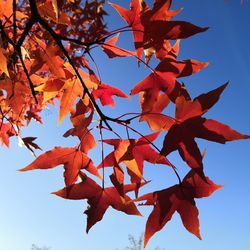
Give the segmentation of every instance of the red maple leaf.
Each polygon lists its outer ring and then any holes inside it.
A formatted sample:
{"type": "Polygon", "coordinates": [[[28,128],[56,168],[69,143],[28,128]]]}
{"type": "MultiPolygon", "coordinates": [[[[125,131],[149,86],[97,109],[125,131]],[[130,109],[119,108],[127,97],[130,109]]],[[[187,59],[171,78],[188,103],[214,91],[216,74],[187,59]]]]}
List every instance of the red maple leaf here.
{"type": "Polygon", "coordinates": [[[155,1],[155,3],[152,10],[143,2],[139,0],[132,0],[130,6],[130,11],[118,5],[111,3],[111,4],[132,29],[134,37],[134,42],[138,57],[141,58],[143,50],[153,47],[157,49],[161,47],[164,41],[168,39],[181,39],[189,37],[197,33],[207,30],[207,28],[201,28],[190,23],[182,21],[169,21],[173,16],[179,12],[179,11],[170,12],[169,9],[171,1],[167,1],[167,4],[162,1],[155,1]]]}
{"type": "Polygon", "coordinates": [[[95,99],[100,99],[102,105],[104,106],[109,105],[112,107],[114,107],[114,101],[112,97],[113,95],[124,98],[128,98],[128,96],[122,92],[122,91],[117,88],[110,86],[106,84],[100,84],[97,89],[92,92],[93,95],[95,99]]]}
{"type": "Polygon", "coordinates": [[[153,92],[158,92],[162,91],[168,94],[171,94],[175,87],[176,79],[177,78],[189,76],[199,71],[208,65],[208,63],[200,62],[193,60],[186,60],[178,61],[170,57],[166,57],[161,61],[155,69],[155,72],[151,74],[145,78],[134,87],[131,91],[131,95],[134,95],[142,91],[153,92]]]}
{"type": "Polygon", "coordinates": [[[110,179],[116,184],[117,188],[122,195],[123,193],[122,189],[123,171],[120,165],[122,162],[125,165],[132,182],[137,184],[136,197],[142,180],[146,181],[143,176],[144,168],[144,160],[153,164],[162,164],[170,166],[174,168],[170,161],[165,157],[163,157],[153,148],[151,144],[158,136],[160,132],[158,132],[136,139],[123,140],[119,139],[107,139],[102,141],[114,147],[114,151],[107,155],[97,168],[100,168],[114,166],[114,173],[110,179]]]}
{"type": "Polygon", "coordinates": [[[146,224],[146,228],[144,242],[144,247],[146,246],[150,238],[157,232],[161,230],[172,217],[175,212],[178,212],[181,218],[183,224],[187,230],[195,235],[200,239],[201,239],[199,227],[198,210],[195,204],[194,198],[201,198],[210,196],[212,193],[222,187],[221,185],[217,185],[212,182],[208,177],[205,177],[205,180],[198,175],[195,171],[191,170],[183,180],[181,184],[172,186],[172,187],[151,193],[146,194],[136,199],[136,201],[140,201],[147,200],[143,205],[152,205],[154,206],[153,210],[149,216],[146,224]]]}
{"type": "MultiPolygon", "coordinates": [[[[93,118],[93,111],[80,100],[77,104],[76,106],[76,110],[72,111],[70,119],[73,126],[74,127],[70,129],[62,136],[67,137],[71,135],[72,136],[76,136],[79,138],[80,142],[79,149],[86,154],[88,154],[88,151],[95,147],[96,143],[91,131],[88,127],[90,125],[93,118]],[[89,112],[87,111],[91,111],[89,115],[87,116],[84,114],[89,112]]],[[[91,103],[89,103],[90,105],[91,107],[91,103]]]]}
{"type": "Polygon", "coordinates": [[[76,182],[80,172],[80,169],[85,169],[90,173],[97,176],[97,177],[101,178],[98,172],[91,159],[84,153],[74,148],[68,148],[56,147],[52,150],[48,151],[41,155],[37,158],[30,164],[24,168],[20,169],[20,171],[25,171],[39,169],[46,169],[53,168],[59,165],[64,164],[64,177],[66,186],[69,186],[76,182]]]}
{"type": "Polygon", "coordinates": [[[186,100],[186,97],[181,96],[176,99],[176,111],[175,113],[176,121],[169,130],[165,137],[162,149],[161,154],[166,156],[177,149],[184,161],[192,168],[198,168],[202,167],[202,156],[198,147],[195,141],[195,138],[200,138],[220,143],[225,143],[228,141],[250,138],[250,136],[241,134],[226,125],[214,120],[201,117],[203,114],[217,102],[221,94],[227,85],[227,83],[205,94],[199,96],[193,100],[186,100]]]}
{"type": "MultiPolygon", "coordinates": [[[[94,181],[85,175],[82,182],[75,184],[53,193],[66,199],[71,199],[76,200],[83,199],[87,199],[89,206],[84,213],[87,214],[87,227],[86,231],[88,232],[93,225],[102,219],[106,211],[110,206],[119,211],[121,211],[127,214],[134,215],[141,215],[137,209],[135,205],[130,198],[126,195],[123,197],[120,196],[115,187],[102,188],[94,181]]],[[[135,190],[135,185],[133,184],[124,185],[125,193],[135,190]]]]}
{"type": "Polygon", "coordinates": [[[120,140],[122,139],[107,139],[102,141],[110,145],[113,145],[115,150],[105,157],[103,163],[99,164],[98,168],[109,166],[114,166],[117,164],[124,162],[131,176],[133,182],[139,182],[143,178],[143,174],[144,162],[145,161],[155,164],[163,164],[168,165],[174,167],[167,158],[162,156],[153,148],[151,144],[158,136],[160,132],[156,132],[156,133],[145,136],[138,139],[120,140]]]}

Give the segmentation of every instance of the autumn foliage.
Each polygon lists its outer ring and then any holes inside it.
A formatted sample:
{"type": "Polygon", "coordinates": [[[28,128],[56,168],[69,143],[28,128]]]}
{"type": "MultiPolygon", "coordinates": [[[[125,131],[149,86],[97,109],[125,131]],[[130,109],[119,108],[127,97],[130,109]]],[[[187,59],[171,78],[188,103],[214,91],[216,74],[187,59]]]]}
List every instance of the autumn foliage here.
{"type": "Polygon", "coordinates": [[[203,159],[204,155],[199,148],[195,139],[199,138],[223,144],[229,141],[250,138],[217,121],[203,117],[205,113],[217,103],[227,83],[209,92],[192,99],[184,85],[179,82],[179,78],[190,76],[208,66],[208,62],[202,62],[192,59],[179,59],[180,40],[208,30],[185,21],[172,20],[181,10],[170,10],[172,0],[155,0],[151,8],[142,0],[132,0],[128,9],[114,3],[110,3],[127,25],[113,30],[108,30],[105,21],[104,0],[28,0],[24,1],[0,0],[0,142],[9,148],[9,137],[18,137],[31,153],[40,148],[35,142],[35,137],[21,137],[21,129],[33,120],[42,124],[41,112],[49,105],[59,105],[59,125],[68,114],[73,127],[64,133],[64,137],[74,136],[79,139],[78,144],[73,147],[57,146],[39,156],[31,163],[20,170],[48,169],[63,165],[65,187],[53,193],[65,199],[86,199],[89,205],[85,212],[87,216],[87,231],[97,222],[102,219],[109,206],[130,215],[141,215],[136,204],[154,207],[147,220],[144,243],[145,247],[151,237],[165,226],[175,212],[179,213],[184,226],[189,231],[201,239],[199,228],[198,210],[195,204],[195,199],[207,197],[221,187],[209,179],[204,172],[203,159]],[[131,93],[126,94],[118,87],[102,82],[92,51],[99,47],[109,58],[120,57],[131,57],[148,68],[149,74],[132,88],[131,93]],[[145,162],[164,165],[172,169],[177,178],[177,184],[162,190],[154,190],[146,194],[141,194],[141,187],[149,183],[143,175],[145,162]],[[116,107],[114,97],[127,99],[129,95],[139,95],[140,113],[131,112],[122,114],[118,117],[111,117],[103,111],[102,106],[116,107]],[[177,166],[168,160],[168,155],[176,150],[190,169],[183,179],[179,176],[177,166]],[[135,51],[116,46],[120,33],[132,32],[135,51]],[[89,152],[96,146],[100,147],[101,162],[96,164],[96,160],[89,157],[89,152]],[[138,122],[147,124],[152,133],[146,135],[138,129],[138,122]],[[167,115],[167,108],[170,103],[175,106],[175,117],[167,115]],[[128,133],[125,138],[120,136],[117,124],[128,133]],[[150,63],[153,56],[159,62],[154,69],[150,63]],[[109,154],[105,155],[106,144],[114,148],[109,154]],[[160,133],[165,138],[157,145],[153,142],[159,139],[160,133]],[[106,168],[112,169],[110,176],[105,175],[106,168]],[[93,129],[99,129],[99,136],[93,133],[93,129]]]}

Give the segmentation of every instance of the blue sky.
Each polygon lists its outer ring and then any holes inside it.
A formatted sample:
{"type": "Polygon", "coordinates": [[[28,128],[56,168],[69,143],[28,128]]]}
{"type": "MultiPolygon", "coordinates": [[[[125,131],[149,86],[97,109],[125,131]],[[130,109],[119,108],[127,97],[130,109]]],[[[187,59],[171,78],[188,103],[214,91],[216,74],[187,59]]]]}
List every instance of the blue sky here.
{"type": "MultiPolygon", "coordinates": [[[[141,210],[145,217],[136,217],[128,216],[110,209],[105,215],[103,220],[94,226],[87,236],[85,232],[86,218],[83,212],[87,206],[85,201],[68,201],[49,194],[63,187],[62,168],[58,168],[48,171],[37,171],[21,173],[16,170],[23,167],[33,160],[33,156],[23,148],[18,147],[17,141],[13,138],[10,149],[0,148],[1,166],[0,189],[1,204],[0,209],[0,250],[29,250],[33,242],[39,246],[47,245],[53,250],[123,250],[128,244],[128,234],[138,237],[143,231],[150,209],[142,208],[141,210]]],[[[209,66],[194,76],[182,79],[193,97],[210,90],[230,80],[229,86],[224,92],[220,101],[207,113],[206,117],[216,119],[231,126],[241,132],[250,135],[250,44],[250,2],[246,1],[241,5],[239,0],[227,0],[207,1],[193,0],[187,1],[175,0],[173,4],[173,8],[185,7],[182,13],[176,16],[176,20],[186,20],[203,27],[210,27],[208,31],[181,42],[181,48],[180,59],[193,59],[212,62],[209,66]]],[[[210,198],[197,200],[197,205],[200,211],[200,218],[202,242],[187,232],[182,225],[179,217],[175,215],[170,223],[150,240],[147,249],[152,250],[157,246],[169,250],[179,250],[183,249],[202,250],[218,249],[223,250],[250,249],[250,229],[249,225],[250,217],[250,163],[249,159],[250,147],[250,141],[237,141],[222,145],[199,140],[200,147],[208,150],[204,161],[206,174],[216,183],[223,184],[224,188],[218,191],[210,198]]],[[[109,83],[119,87],[128,94],[132,87],[150,72],[142,65],[138,70],[136,60],[127,58],[121,59],[108,60],[106,56],[97,51],[93,54],[100,68],[103,82],[109,83]]],[[[74,141],[63,139],[62,134],[71,126],[66,118],[61,126],[57,127],[58,110],[52,107],[43,113],[45,125],[41,126],[33,123],[28,130],[23,131],[24,136],[38,136],[37,142],[44,150],[48,150],[57,145],[74,146],[74,141]]],[[[145,173],[152,181],[152,186],[160,188],[174,184],[176,180],[172,172],[164,167],[148,166],[145,173]]],[[[126,106],[124,100],[118,107],[118,112],[109,108],[104,110],[112,115],[132,111],[138,97],[132,97],[126,106]]],[[[110,14],[111,28],[126,25],[111,8],[106,6],[110,14]]],[[[170,157],[180,170],[182,176],[188,171],[187,167],[174,153],[170,157]]],[[[124,36],[119,45],[130,49],[129,36],[124,36]]],[[[99,150],[92,153],[96,164],[100,158],[99,150]]],[[[127,7],[130,1],[112,1],[127,7]]]]}

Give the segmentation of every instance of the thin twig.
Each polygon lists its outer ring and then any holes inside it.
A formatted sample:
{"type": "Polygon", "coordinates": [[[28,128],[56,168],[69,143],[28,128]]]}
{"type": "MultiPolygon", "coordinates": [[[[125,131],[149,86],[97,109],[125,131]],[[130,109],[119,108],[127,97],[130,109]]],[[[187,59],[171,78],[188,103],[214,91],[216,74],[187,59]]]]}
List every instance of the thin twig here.
{"type": "MultiPolygon", "coordinates": [[[[91,42],[84,42],[79,40],[79,39],[63,36],[58,34],[58,38],[62,40],[71,42],[78,45],[85,47],[85,49],[89,49],[92,45],[99,44],[102,42],[104,42],[108,37],[112,36],[117,33],[121,32],[125,29],[129,28],[129,26],[124,26],[126,27],[119,28],[114,30],[110,32],[109,33],[109,34],[105,36],[107,37],[103,37],[95,41],[91,42]]],[[[130,30],[125,30],[128,31],[132,31],[130,30]]]]}
{"type": "Polygon", "coordinates": [[[111,132],[116,135],[119,139],[123,139],[122,138],[118,133],[113,130],[111,131],[107,128],[106,127],[102,127],[102,128],[111,132]]]}
{"type": "Polygon", "coordinates": [[[104,37],[98,40],[104,41],[108,38],[118,33],[132,32],[130,31],[135,32],[137,32],[146,33],[142,30],[137,30],[130,28],[132,29],[126,29],[118,31],[113,32],[115,33],[110,33],[104,37]]]}
{"type": "Polygon", "coordinates": [[[125,129],[126,127],[126,132],[128,140],[130,139],[129,132],[127,124],[126,123],[125,129]]]}
{"type": "Polygon", "coordinates": [[[101,75],[97,65],[96,62],[88,50],[87,53],[94,64],[95,67],[98,75],[99,81],[101,84],[102,82],[101,75]]]}

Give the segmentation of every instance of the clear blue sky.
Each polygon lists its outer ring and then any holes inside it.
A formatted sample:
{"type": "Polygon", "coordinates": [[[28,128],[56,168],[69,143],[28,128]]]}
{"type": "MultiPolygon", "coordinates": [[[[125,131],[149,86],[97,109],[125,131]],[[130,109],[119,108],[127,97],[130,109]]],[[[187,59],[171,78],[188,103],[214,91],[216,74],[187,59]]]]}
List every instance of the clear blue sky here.
{"type": "MultiPolygon", "coordinates": [[[[17,146],[17,141],[13,138],[10,149],[0,148],[1,166],[0,189],[1,204],[0,209],[0,250],[29,250],[33,242],[39,246],[47,245],[53,250],[123,250],[128,243],[128,235],[132,234],[137,238],[143,232],[147,216],[141,218],[124,215],[111,209],[105,214],[104,219],[92,228],[88,235],[85,232],[86,218],[83,214],[87,204],[83,201],[68,201],[49,194],[63,187],[62,168],[58,168],[48,171],[38,171],[21,173],[16,170],[31,162],[33,158],[28,151],[17,146]]],[[[206,117],[217,119],[246,134],[250,134],[250,25],[250,2],[246,0],[242,5],[239,0],[223,0],[209,1],[193,0],[187,1],[175,0],[173,7],[184,7],[183,12],[177,16],[175,20],[186,20],[203,27],[211,27],[208,31],[181,42],[181,50],[180,59],[192,58],[202,61],[211,61],[210,66],[194,76],[182,79],[186,84],[193,97],[216,87],[229,80],[230,84],[223,94],[220,102],[207,113],[206,117]]],[[[206,174],[216,183],[223,184],[224,188],[218,191],[211,198],[197,200],[197,205],[200,211],[201,232],[203,240],[199,240],[185,230],[178,216],[174,216],[171,222],[160,232],[155,235],[149,243],[147,249],[152,250],[157,246],[169,250],[179,250],[183,249],[202,250],[220,249],[221,250],[250,249],[250,163],[249,159],[250,147],[250,140],[229,143],[225,145],[221,145],[204,141],[199,141],[201,148],[207,148],[207,154],[204,161],[206,174]]],[[[95,58],[100,66],[103,81],[117,86],[128,94],[133,85],[140,81],[150,72],[142,66],[137,70],[135,59],[111,60],[96,52],[95,58]]],[[[44,114],[44,126],[39,126],[34,123],[29,130],[22,132],[27,136],[38,136],[37,142],[45,151],[57,145],[73,145],[73,141],[62,139],[62,134],[70,127],[66,119],[61,126],[57,127],[58,111],[51,106],[44,114]]],[[[147,166],[146,173],[159,188],[176,182],[172,173],[163,167],[147,166]]],[[[121,27],[125,24],[111,8],[107,7],[110,12],[110,20],[115,21],[112,27],[121,27]]],[[[189,170],[174,154],[170,157],[179,168],[182,175],[189,170]]],[[[127,111],[131,111],[138,97],[132,97],[129,103],[127,111]]],[[[93,155],[97,164],[101,156],[95,151],[93,155]]],[[[112,1],[127,6],[130,1],[112,1]]],[[[120,45],[125,46],[128,41],[128,37],[124,37],[125,42],[121,41],[120,45]]],[[[142,213],[147,215],[151,210],[143,208],[142,213]]],[[[126,112],[120,104],[118,113],[126,112]]],[[[104,109],[108,112],[115,112],[110,109],[104,109]]]]}

